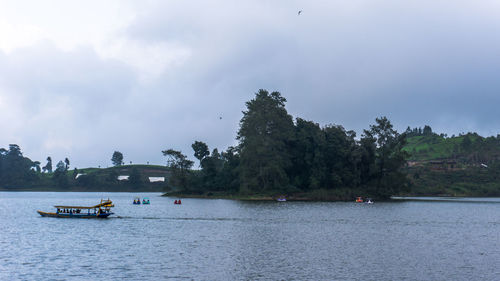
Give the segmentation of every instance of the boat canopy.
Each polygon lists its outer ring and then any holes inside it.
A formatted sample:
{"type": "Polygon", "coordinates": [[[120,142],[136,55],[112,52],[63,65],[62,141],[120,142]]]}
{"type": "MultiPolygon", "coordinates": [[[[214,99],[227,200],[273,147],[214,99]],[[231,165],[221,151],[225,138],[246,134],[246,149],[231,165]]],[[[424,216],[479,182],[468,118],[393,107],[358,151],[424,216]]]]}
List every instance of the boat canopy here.
{"type": "Polygon", "coordinates": [[[109,200],[101,200],[101,203],[97,205],[93,206],[76,206],[58,205],[54,206],[55,208],[70,209],[90,209],[105,208],[114,207],[111,200],[107,199],[109,200]]]}

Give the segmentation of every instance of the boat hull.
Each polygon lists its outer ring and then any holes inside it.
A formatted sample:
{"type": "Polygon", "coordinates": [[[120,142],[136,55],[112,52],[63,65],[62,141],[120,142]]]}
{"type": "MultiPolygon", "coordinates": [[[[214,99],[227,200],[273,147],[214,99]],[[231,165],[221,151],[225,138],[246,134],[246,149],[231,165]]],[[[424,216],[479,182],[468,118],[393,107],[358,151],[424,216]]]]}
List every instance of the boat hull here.
{"type": "Polygon", "coordinates": [[[84,218],[88,219],[93,218],[106,218],[113,213],[90,214],[86,213],[71,213],[73,214],[67,213],[56,213],[50,212],[36,211],[43,217],[47,217],[66,218],[84,218]]]}

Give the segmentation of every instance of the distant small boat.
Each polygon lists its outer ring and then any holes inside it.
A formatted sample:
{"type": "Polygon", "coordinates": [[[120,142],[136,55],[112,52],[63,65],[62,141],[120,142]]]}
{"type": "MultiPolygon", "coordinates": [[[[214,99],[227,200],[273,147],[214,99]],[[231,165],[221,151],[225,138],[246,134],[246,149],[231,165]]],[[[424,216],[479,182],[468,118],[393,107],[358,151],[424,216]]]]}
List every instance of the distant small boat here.
{"type": "Polygon", "coordinates": [[[367,204],[373,204],[374,203],[372,199],[370,198],[366,198],[368,199],[364,202],[367,204]]]}
{"type": "Polygon", "coordinates": [[[133,202],[133,204],[137,204],[135,205],[141,204],[141,201],[139,197],[136,197],[133,202]]]}
{"type": "Polygon", "coordinates": [[[142,201],[142,204],[150,204],[150,202],[149,198],[145,197],[144,197],[142,201]]]}
{"type": "Polygon", "coordinates": [[[56,212],[50,212],[36,211],[43,217],[71,218],[106,218],[115,213],[111,212],[111,207],[115,207],[110,199],[106,200],[101,200],[100,204],[93,206],[88,207],[82,206],[74,206],[58,205],[53,207],[57,208],[56,212]]]}
{"type": "Polygon", "coordinates": [[[277,198],[276,201],[281,202],[286,202],[286,198],[283,196],[281,196],[277,198]]]}
{"type": "Polygon", "coordinates": [[[178,205],[182,204],[181,200],[179,199],[180,200],[176,200],[175,199],[174,204],[178,205]]]}
{"type": "Polygon", "coordinates": [[[355,201],[357,203],[363,203],[363,201],[362,197],[357,197],[355,201]]]}

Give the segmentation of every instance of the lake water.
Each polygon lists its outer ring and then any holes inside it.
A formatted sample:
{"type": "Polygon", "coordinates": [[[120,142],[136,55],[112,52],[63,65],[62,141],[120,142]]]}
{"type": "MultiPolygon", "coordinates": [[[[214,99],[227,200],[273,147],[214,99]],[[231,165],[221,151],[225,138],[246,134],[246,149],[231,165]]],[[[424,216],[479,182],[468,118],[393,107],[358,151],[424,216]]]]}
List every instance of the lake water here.
{"type": "Polygon", "coordinates": [[[500,280],[500,199],[459,200],[446,202],[419,201],[377,202],[372,205],[338,202],[253,202],[222,200],[182,199],[182,205],[173,205],[174,198],[160,197],[160,194],[110,193],[0,192],[0,280],[268,280],[500,280]],[[93,205],[109,197],[115,204],[115,215],[107,219],[69,219],[43,218],[37,214],[37,210],[52,211],[55,204],[93,205]],[[152,205],[131,205],[135,196],[149,196],[152,205]]]}

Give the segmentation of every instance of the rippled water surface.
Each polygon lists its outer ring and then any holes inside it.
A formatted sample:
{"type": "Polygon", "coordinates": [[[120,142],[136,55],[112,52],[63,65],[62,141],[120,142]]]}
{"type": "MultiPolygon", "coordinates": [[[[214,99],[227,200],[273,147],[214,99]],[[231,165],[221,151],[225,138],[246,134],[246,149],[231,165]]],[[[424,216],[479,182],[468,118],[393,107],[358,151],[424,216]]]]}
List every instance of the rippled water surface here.
{"type": "Polygon", "coordinates": [[[252,202],[221,200],[183,199],[181,206],[173,204],[174,198],[161,197],[157,194],[113,193],[70,193],[0,192],[0,280],[188,280],[500,280],[500,199],[439,201],[407,201],[380,203],[370,205],[350,203],[272,202],[252,202]],[[35,211],[40,210],[52,211],[54,204],[94,205],[108,196],[115,204],[115,215],[107,219],[70,219],[42,218],[35,211]],[[131,205],[135,196],[149,196],[152,205],[131,205]]]}

